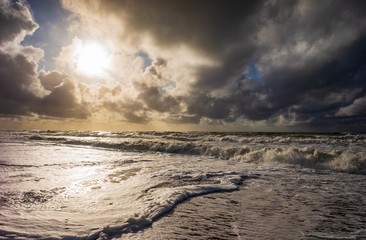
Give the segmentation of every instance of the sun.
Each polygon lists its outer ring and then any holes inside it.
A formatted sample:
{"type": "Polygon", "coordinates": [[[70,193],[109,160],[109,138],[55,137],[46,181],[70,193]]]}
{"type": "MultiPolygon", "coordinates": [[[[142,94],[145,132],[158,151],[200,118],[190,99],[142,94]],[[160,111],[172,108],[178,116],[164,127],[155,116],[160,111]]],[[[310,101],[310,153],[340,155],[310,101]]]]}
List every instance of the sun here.
{"type": "Polygon", "coordinates": [[[103,76],[106,72],[110,66],[110,59],[107,52],[103,46],[99,43],[93,42],[94,43],[89,43],[81,46],[78,50],[76,57],[76,67],[78,71],[82,74],[89,76],[103,76]]]}

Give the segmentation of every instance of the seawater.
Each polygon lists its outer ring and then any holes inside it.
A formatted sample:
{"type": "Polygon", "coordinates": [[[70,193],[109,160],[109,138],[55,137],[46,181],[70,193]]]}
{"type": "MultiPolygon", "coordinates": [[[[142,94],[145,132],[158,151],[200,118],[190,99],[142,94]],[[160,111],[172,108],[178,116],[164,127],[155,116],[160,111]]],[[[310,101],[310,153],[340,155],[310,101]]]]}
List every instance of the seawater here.
{"type": "Polygon", "coordinates": [[[224,239],[252,238],[261,239],[275,238],[280,239],[361,239],[366,237],[366,196],[366,135],[342,133],[325,134],[273,133],[124,132],[33,131],[2,131],[0,137],[0,239],[106,239],[117,238],[152,239],[195,238],[220,237],[224,239]],[[180,203],[189,199],[202,202],[198,205],[182,204],[174,214],[168,214],[180,203]],[[186,208],[188,214],[180,218],[179,208],[186,208]]]}

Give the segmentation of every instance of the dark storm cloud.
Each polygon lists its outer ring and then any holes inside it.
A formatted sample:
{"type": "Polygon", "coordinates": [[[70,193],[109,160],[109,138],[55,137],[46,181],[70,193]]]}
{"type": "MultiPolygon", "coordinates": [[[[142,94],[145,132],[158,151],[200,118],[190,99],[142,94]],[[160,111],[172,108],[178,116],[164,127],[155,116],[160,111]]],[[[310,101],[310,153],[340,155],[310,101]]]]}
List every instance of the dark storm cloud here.
{"type": "MultiPolygon", "coordinates": [[[[170,46],[174,47],[178,44],[189,45],[197,50],[213,56],[224,54],[228,49],[230,52],[231,43],[247,35],[247,31],[252,25],[250,17],[254,12],[258,11],[262,1],[234,1],[212,0],[203,0],[199,1],[191,0],[182,1],[176,0],[158,0],[152,1],[140,0],[132,1],[126,0],[122,1],[114,0],[100,2],[100,13],[108,14],[115,14],[118,18],[122,17],[123,21],[126,25],[129,37],[134,33],[138,36],[142,32],[150,34],[154,39],[156,44],[166,47],[170,46]]],[[[86,4],[94,5],[90,1],[86,4]]]]}
{"type": "Polygon", "coordinates": [[[31,47],[24,47],[18,44],[26,35],[31,33],[36,29],[37,25],[32,19],[29,10],[20,3],[7,1],[0,1],[0,42],[3,46],[0,45],[0,114],[7,115],[27,115],[36,114],[57,117],[84,118],[88,116],[88,108],[86,103],[76,97],[80,88],[67,76],[58,72],[42,73],[37,73],[38,59],[42,56],[43,51],[39,49],[31,47]]]}
{"type": "Polygon", "coordinates": [[[47,73],[41,73],[38,80],[38,74],[36,70],[37,65],[33,62],[28,60],[26,56],[20,55],[13,56],[0,52],[0,113],[4,114],[27,115],[34,113],[42,115],[58,117],[86,118],[89,110],[86,103],[78,100],[75,96],[78,89],[76,84],[67,76],[63,74],[55,72],[47,73]],[[49,91],[42,96],[38,95],[45,90],[49,91]]]}
{"type": "Polygon", "coordinates": [[[314,2],[310,1],[274,2],[266,2],[258,15],[257,34],[264,30],[268,30],[270,34],[263,44],[248,44],[252,49],[241,49],[223,59],[223,63],[220,67],[208,69],[199,69],[199,78],[195,85],[204,91],[194,91],[195,101],[189,103],[188,111],[197,114],[214,119],[222,119],[229,120],[234,117],[243,116],[252,120],[258,120],[265,119],[292,111],[300,118],[305,115],[301,112],[304,108],[308,109],[307,119],[320,115],[334,114],[340,106],[350,104],[359,94],[324,105],[324,101],[332,94],[342,95],[343,92],[361,88],[365,92],[366,41],[365,36],[365,18],[362,10],[365,4],[360,1],[352,1],[348,3],[337,1],[314,2]],[[239,76],[243,68],[250,61],[259,62],[263,56],[269,56],[277,54],[273,49],[278,49],[289,53],[269,62],[261,76],[259,84],[239,76]],[[309,45],[308,51],[321,41],[328,42],[328,46],[307,59],[301,57],[309,53],[305,52],[297,54],[291,52],[296,44],[303,43],[309,45]],[[212,91],[231,86],[230,94],[222,97],[212,97],[212,91]],[[305,4],[306,9],[303,16],[299,16],[299,4],[305,4]],[[347,38],[347,30],[351,35],[350,40],[341,38],[347,38]],[[285,62],[276,67],[276,61],[285,62]],[[310,102],[314,105],[310,108],[306,105],[310,102]],[[299,68],[292,63],[299,63],[299,68]]]}
{"type": "Polygon", "coordinates": [[[137,85],[137,89],[139,92],[137,99],[141,100],[148,108],[149,109],[154,110],[160,112],[174,112],[178,110],[178,100],[171,96],[166,94],[164,94],[164,91],[155,86],[148,86],[145,84],[135,84],[137,85]]]}
{"type": "Polygon", "coordinates": [[[35,102],[37,98],[31,90],[31,86],[33,82],[36,78],[36,71],[35,73],[36,65],[34,62],[30,62],[25,56],[21,55],[12,56],[0,50],[0,113],[5,114],[28,114],[30,107],[27,103],[35,102]]]}
{"type": "MultiPolygon", "coordinates": [[[[29,60],[26,55],[9,53],[0,47],[0,113],[5,114],[28,114],[30,106],[24,103],[35,101],[36,97],[32,91],[31,86],[36,78],[36,70],[37,64],[34,62],[29,60]]],[[[34,31],[37,27],[37,24],[33,21],[27,8],[18,3],[12,3],[8,1],[0,1],[0,45],[14,41],[20,35],[34,31]]],[[[28,49],[27,53],[32,54],[28,49]]]]}
{"type": "MultiPolygon", "coordinates": [[[[80,1],[64,0],[64,6],[84,17],[97,17],[116,20],[124,30],[114,29],[113,33],[120,33],[120,41],[126,41],[137,47],[148,36],[157,49],[162,49],[162,56],[147,66],[142,77],[132,85],[136,91],[135,98],[122,96],[120,87],[113,90],[104,88],[99,91],[100,104],[107,110],[120,113],[126,121],[143,123],[152,120],[154,115],[164,115],[167,121],[193,123],[205,122],[212,123],[233,122],[238,119],[253,120],[267,120],[271,125],[281,118],[317,126],[327,123],[334,126],[361,124],[365,116],[366,76],[366,2],[362,0],[347,0],[262,1],[188,0],[138,0],[80,1]],[[170,62],[173,55],[163,54],[183,46],[198,55],[211,60],[214,64],[187,65],[191,79],[171,79],[166,72],[185,71],[170,62]],[[163,87],[170,82],[175,83],[169,88],[163,87]]],[[[90,109],[82,98],[81,87],[71,78],[65,74],[57,72],[37,74],[37,61],[30,56],[36,55],[36,49],[19,47],[10,49],[0,48],[0,114],[29,114],[34,113],[51,116],[84,118],[90,115],[90,109]]],[[[2,0],[0,4],[0,46],[4,46],[27,33],[32,33],[37,27],[27,9],[20,4],[2,0]]],[[[150,59],[157,56],[149,53],[149,47],[137,51],[144,51],[150,59]]]]}
{"type": "Polygon", "coordinates": [[[121,114],[124,120],[128,122],[145,123],[153,119],[148,115],[153,111],[164,113],[168,112],[171,114],[175,112],[178,113],[179,111],[179,101],[175,97],[165,94],[164,90],[160,89],[155,86],[148,86],[147,84],[136,82],[134,84],[138,91],[138,95],[135,99],[127,98],[123,100],[105,100],[110,96],[115,96],[121,93],[120,88],[116,87],[112,89],[102,87],[99,92],[99,96],[102,101],[102,108],[105,108],[112,112],[115,112],[121,114]]]}
{"type": "MultiPolygon", "coordinates": [[[[265,80],[271,90],[269,99],[274,109],[278,109],[305,101],[311,97],[323,101],[330,94],[337,92],[341,95],[343,91],[361,88],[365,91],[366,84],[364,80],[366,76],[366,58],[364,57],[366,53],[366,40],[365,35],[343,47],[333,51],[331,57],[325,61],[314,63],[310,61],[302,63],[305,65],[298,69],[285,66],[278,69],[274,69],[268,76],[265,76],[265,80]]],[[[348,104],[358,95],[354,95],[352,99],[339,99],[339,105],[348,104]]]]}
{"type": "MultiPolygon", "coordinates": [[[[135,1],[100,1],[98,5],[89,1],[84,3],[84,12],[97,6],[100,12],[91,14],[112,15],[121,21],[127,30],[121,39],[137,39],[145,34],[151,36],[157,46],[166,49],[171,49],[184,45],[218,63],[214,66],[195,66],[195,81],[191,81],[188,92],[180,96],[169,96],[167,92],[162,96],[158,86],[138,86],[139,98],[135,101],[141,101],[149,111],[170,112],[173,119],[190,122],[195,119],[198,123],[202,117],[214,120],[234,121],[238,118],[253,120],[270,120],[280,116],[302,121],[332,121],[337,125],[338,116],[358,116],[364,112],[362,97],[366,94],[366,18],[364,13],[366,2],[361,0],[339,1],[341,0],[307,1],[226,1],[220,0],[198,1],[159,0],[154,1],[139,0],[135,1]],[[185,111],[181,112],[181,117],[177,116],[175,107],[179,99],[180,104],[185,106],[185,111]],[[250,64],[259,70],[254,77],[247,74],[250,64]]],[[[150,72],[160,78],[159,72],[151,66],[150,72]]]]}
{"type": "MultiPolygon", "coordinates": [[[[278,60],[284,62],[279,66],[272,64],[263,77],[263,81],[268,89],[268,103],[273,115],[285,110],[294,112],[300,119],[321,119],[336,113],[340,107],[349,105],[357,98],[364,94],[366,85],[365,81],[366,75],[366,19],[362,11],[366,6],[364,1],[323,1],[315,5],[313,2],[307,1],[305,15],[297,16],[292,12],[285,22],[281,23],[282,27],[273,34],[273,40],[277,44],[270,44],[272,48],[290,49],[295,45],[300,43],[309,46],[301,54],[291,53],[278,60]],[[309,57],[305,57],[311,51],[316,52],[309,57]]],[[[335,123],[338,119],[332,119],[335,123]]]]}
{"type": "Polygon", "coordinates": [[[78,118],[83,119],[88,117],[90,113],[90,110],[87,103],[82,100],[84,99],[77,99],[76,96],[82,96],[82,93],[78,92],[83,88],[78,88],[77,84],[67,75],[62,73],[57,72],[43,73],[43,72],[39,76],[42,84],[47,90],[51,91],[50,93],[39,100],[35,106],[35,111],[40,114],[49,116],[65,118],[78,118]]]}
{"type": "MultiPolygon", "coordinates": [[[[231,74],[236,73],[240,74],[240,69],[250,62],[251,57],[255,50],[253,34],[256,32],[256,26],[257,14],[263,5],[263,1],[238,1],[208,0],[195,1],[195,0],[182,1],[176,0],[166,0],[148,1],[144,0],[130,1],[114,1],[100,2],[98,9],[100,10],[99,14],[114,15],[119,18],[126,28],[126,35],[121,39],[138,38],[143,34],[147,34],[153,38],[156,45],[167,49],[182,46],[187,46],[202,54],[222,63],[221,67],[213,68],[207,68],[197,69],[198,76],[198,80],[193,88],[218,88],[226,84],[231,74]]],[[[86,2],[87,8],[96,4],[90,2],[86,2]]],[[[151,67],[150,71],[156,70],[151,67]]]]}

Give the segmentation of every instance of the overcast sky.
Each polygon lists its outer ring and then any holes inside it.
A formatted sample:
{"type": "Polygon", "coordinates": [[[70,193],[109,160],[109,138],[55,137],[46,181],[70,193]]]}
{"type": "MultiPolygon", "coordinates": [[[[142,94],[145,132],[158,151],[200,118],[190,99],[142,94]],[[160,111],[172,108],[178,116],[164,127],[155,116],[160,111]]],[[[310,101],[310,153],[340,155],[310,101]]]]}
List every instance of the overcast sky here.
{"type": "Polygon", "coordinates": [[[41,129],[141,130],[277,131],[366,131],[366,1],[361,0],[247,1],[197,0],[46,0],[20,1],[0,0],[0,129],[36,128],[41,129]]]}

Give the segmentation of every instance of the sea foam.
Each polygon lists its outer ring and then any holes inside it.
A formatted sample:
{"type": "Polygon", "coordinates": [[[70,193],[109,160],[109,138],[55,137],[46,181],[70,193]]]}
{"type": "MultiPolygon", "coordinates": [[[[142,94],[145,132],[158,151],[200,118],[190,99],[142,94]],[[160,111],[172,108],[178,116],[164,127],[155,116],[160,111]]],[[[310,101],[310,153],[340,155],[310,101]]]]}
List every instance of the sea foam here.
{"type": "MultiPolygon", "coordinates": [[[[243,204],[244,208],[236,207],[237,211],[245,213],[236,217],[244,221],[246,216],[256,220],[272,219],[268,216],[277,211],[272,220],[277,221],[289,215],[298,220],[299,225],[304,223],[302,215],[323,227],[321,220],[330,216],[336,226],[343,226],[344,214],[352,214],[350,228],[362,229],[364,216],[357,203],[364,203],[365,155],[365,135],[343,134],[316,134],[200,133],[148,132],[96,132],[22,131],[18,132],[7,132],[1,136],[0,183],[0,237],[7,239],[108,239],[138,232],[157,221],[181,202],[194,197],[216,193],[234,194],[240,190],[241,197],[232,201],[222,200],[229,210],[231,204],[243,204]],[[323,210],[319,219],[313,212],[323,210]],[[277,209],[278,203],[291,205],[277,209]],[[262,208],[252,207],[258,202],[262,208]],[[249,202],[239,202],[246,198],[249,202]]],[[[319,236],[333,236],[334,230],[324,231],[311,225],[307,234],[319,236]]],[[[221,205],[211,202],[208,207],[197,208],[196,216],[205,216],[204,209],[221,205]]],[[[234,213],[227,213],[234,222],[234,213]]],[[[277,225],[272,222],[274,232],[277,225]]],[[[218,228],[220,223],[212,227],[218,228]]]]}
{"type": "Polygon", "coordinates": [[[47,132],[41,132],[29,135],[27,139],[41,141],[49,141],[72,145],[82,145],[128,151],[139,151],[208,156],[226,160],[233,160],[259,164],[266,163],[294,165],[308,168],[325,169],[355,173],[365,173],[366,169],[366,152],[364,148],[366,141],[365,135],[335,134],[256,134],[236,134],[214,133],[210,134],[200,133],[173,133],[169,132],[165,133],[150,132],[134,133],[104,133],[87,132],[89,133],[70,132],[60,135],[54,135],[47,132]]]}

